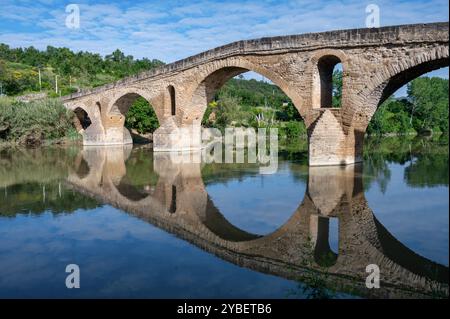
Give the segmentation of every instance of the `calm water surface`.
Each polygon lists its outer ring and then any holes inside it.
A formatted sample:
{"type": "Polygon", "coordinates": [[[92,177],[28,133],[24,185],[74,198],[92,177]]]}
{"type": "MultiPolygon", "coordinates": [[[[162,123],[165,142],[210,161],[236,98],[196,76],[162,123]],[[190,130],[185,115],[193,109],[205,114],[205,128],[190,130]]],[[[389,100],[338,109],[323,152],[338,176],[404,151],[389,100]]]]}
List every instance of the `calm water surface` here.
{"type": "Polygon", "coordinates": [[[6,149],[0,150],[0,297],[55,297],[232,298],[397,297],[439,297],[448,294],[449,210],[448,183],[448,137],[437,137],[432,139],[398,138],[368,139],[364,164],[343,168],[335,167],[307,168],[306,151],[294,146],[281,150],[278,171],[271,175],[261,175],[255,164],[178,164],[165,154],[154,155],[148,148],[73,148],[6,149]],[[367,289],[365,284],[367,264],[377,264],[380,269],[381,289],[367,289]],[[66,289],[67,264],[78,264],[81,271],[81,289],[66,289]]]}

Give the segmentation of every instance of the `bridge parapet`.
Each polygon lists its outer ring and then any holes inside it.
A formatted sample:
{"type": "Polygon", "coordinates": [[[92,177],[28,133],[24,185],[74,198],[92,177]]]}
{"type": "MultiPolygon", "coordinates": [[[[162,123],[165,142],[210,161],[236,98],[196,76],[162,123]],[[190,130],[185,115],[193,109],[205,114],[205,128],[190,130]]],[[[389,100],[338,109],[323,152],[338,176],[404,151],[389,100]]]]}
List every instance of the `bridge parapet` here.
{"type": "Polygon", "coordinates": [[[203,64],[212,60],[225,58],[234,55],[253,54],[267,51],[300,50],[306,51],[347,46],[364,46],[379,45],[384,43],[395,44],[434,42],[438,41],[448,42],[448,22],[438,22],[440,23],[412,24],[374,28],[365,28],[342,30],[296,35],[280,36],[238,41],[209,50],[169,64],[125,78],[109,84],[75,93],[62,97],[63,102],[90,94],[94,94],[110,89],[126,85],[152,77],[163,76],[172,73],[177,72],[203,64]]]}

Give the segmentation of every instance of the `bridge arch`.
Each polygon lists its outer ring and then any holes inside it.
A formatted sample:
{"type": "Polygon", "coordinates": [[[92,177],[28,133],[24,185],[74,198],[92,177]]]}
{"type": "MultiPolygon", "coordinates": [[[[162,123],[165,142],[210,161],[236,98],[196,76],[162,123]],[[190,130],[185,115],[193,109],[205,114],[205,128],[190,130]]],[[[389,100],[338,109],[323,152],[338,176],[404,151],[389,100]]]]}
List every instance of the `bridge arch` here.
{"type": "Polygon", "coordinates": [[[182,123],[190,124],[194,121],[201,121],[208,105],[214,97],[216,92],[230,79],[238,75],[251,71],[260,74],[269,80],[281,89],[291,100],[303,119],[307,111],[304,106],[302,98],[292,87],[289,83],[282,78],[279,74],[264,66],[255,64],[244,58],[240,57],[232,57],[230,58],[208,63],[207,65],[201,67],[195,77],[194,84],[190,89],[190,100],[186,109],[182,111],[182,123]]]}
{"type": "Polygon", "coordinates": [[[105,100],[106,104],[104,107],[102,104],[102,113],[105,117],[112,113],[121,114],[126,114],[126,111],[128,111],[134,101],[139,97],[145,99],[150,105],[156,114],[159,123],[161,123],[164,116],[164,108],[158,99],[162,94],[162,88],[158,86],[150,90],[147,88],[136,87],[132,87],[124,88],[113,91],[111,95],[105,100]]]}
{"type": "Polygon", "coordinates": [[[130,131],[132,127],[138,130],[143,130],[141,133],[148,129],[155,129],[160,126],[161,120],[161,114],[153,105],[146,95],[138,90],[126,90],[128,91],[118,93],[112,98],[107,110],[102,117],[102,121],[106,132],[106,136],[110,139],[112,143],[123,140],[123,144],[132,143],[130,131]],[[139,120],[141,111],[133,117],[127,118],[130,116],[129,111],[133,105],[138,99],[144,99],[148,104],[148,108],[145,122],[137,122],[145,125],[139,125],[136,127],[134,123],[139,120]],[[152,118],[156,119],[157,123],[156,124],[152,118]]]}
{"type": "Polygon", "coordinates": [[[412,52],[406,55],[402,55],[396,63],[381,67],[377,73],[373,74],[365,90],[360,93],[358,104],[360,108],[357,110],[353,110],[352,123],[358,130],[364,131],[378,108],[384,101],[396,91],[411,81],[431,71],[449,66],[449,48],[447,44],[432,47],[427,50],[422,50],[419,52],[412,52]]]}

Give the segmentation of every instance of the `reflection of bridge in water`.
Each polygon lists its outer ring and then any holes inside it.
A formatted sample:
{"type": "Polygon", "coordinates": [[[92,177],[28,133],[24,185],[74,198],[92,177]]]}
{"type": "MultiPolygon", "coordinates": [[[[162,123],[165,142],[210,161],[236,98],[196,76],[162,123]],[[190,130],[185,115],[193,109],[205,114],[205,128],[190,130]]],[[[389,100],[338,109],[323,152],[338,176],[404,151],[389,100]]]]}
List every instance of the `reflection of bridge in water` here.
{"type": "Polygon", "coordinates": [[[200,163],[174,163],[168,154],[155,154],[154,170],[160,175],[156,186],[140,190],[127,181],[125,162],[132,149],[119,148],[86,148],[79,154],[75,170],[68,176],[68,183],[77,191],[123,210],[194,244],[203,249],[237,265],[299,281],[312,274],[325,280],[327,287],[368,297],[422,297],[440,292],[448,293],[448,267],[433,262],[415,253],[398,241],[377,221],[364,196],[360,166],[309,168],[308,188],[303,201],[287,222],[275,231],[265,236],[251,234],[231,225],[214,205],[207,193],[201,176],[200,163]],[[380,269],[381,289],[366,289],[365,282],[367,275],[366,266],[370,264],[377,264],[380,269]],[[329,218],[338,218],[338,250],[335,254],[329,246],[329,218]]]}

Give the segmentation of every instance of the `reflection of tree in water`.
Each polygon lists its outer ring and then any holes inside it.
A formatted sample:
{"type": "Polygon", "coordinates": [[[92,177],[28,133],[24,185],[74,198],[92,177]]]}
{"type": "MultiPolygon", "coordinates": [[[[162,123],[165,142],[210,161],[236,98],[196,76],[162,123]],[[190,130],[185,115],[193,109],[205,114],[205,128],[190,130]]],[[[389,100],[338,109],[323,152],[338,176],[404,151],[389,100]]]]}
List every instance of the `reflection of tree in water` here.
{"type": "MultiPolygon", "coordinates": [[[[374,182],[379,186],[382,193],[384,194],[391,179],[391,171],[388,164],[395,163],[405,166],[405,180],[408,185],[418,187],[442,185],[448,185],[448,135],[444,134],[430,139],[419,137],[404,136],[400,137],[371,137],[366,139],[364,149],[364,160],[363,175],[364,189],[368,190],[374,182]]],[[[202,174],[205,184],[224,183],[231,179],[241,181],[248,176],[254,176],[259,174],[258,165],[245,163],[239,164],[223,164],[211,163],[202,167],[202,174]]],[[[295,181],[307,181],[308,166],[307,161],[307,150],[302,149],[301,144],[294,143],[294,146],[290,145],[280,146],[279,151],[279,164],[287,160],[292,175],[295,181]]]]}
{"type": "Polygon", "coordinates": [[[56,147],[36,148],[30,149],[18,147],[16,148],[7,148],[0,150],[0,188],[6,185],[10,185],[33,182],[48,183],[58,179],[65,179],[68,175],[68,168],[73,165],[76,156],[79,150],[78,148],[68,148],[56,147]]]}
{"type": "Polygon", "coordinates": [[[101,206],[97,201],[65,187],[62,183],[54,182],[45,184],[39,183],[34,183],[18,184],[10,186],[0,192],[0,217],[13,217],[19,214],[34,214],[38,215],[46,212],[50,212],[54,214],[67,213],[71,213],[79,209],[92,209],[101,206]]]}
{"type": "Polygon", "coordinates": [[[413,137],[406,136],[404,137],[394,137],[370,138],[366,139],[364,157],[364,186],[367,191],[375,181],[379,186],[384,194],[391,177],[391,173],[389,167],[390,162],[405,165],[404,177],[406,182],[409,186],[422,187],[428,186],[448,185],[448,135],[441,135],[433,138],[413,137]]]}
{"type": "Polygon", "coordinates": [[[65,187],[64,182],[67,178],[69,169],[73,164],[79,151],[78,147],[51,147],[27,149],[18,147],[3,149],[0,152],[0,217],[13,216],[19,213],[41,214],[47,211],[54,213],[72,212],[78,209],[91,209],[99,206],[97,202],[65,187]]]}
{"type": "Polygon", "coordinates": [[[259,167],[257,164],[239,163],[211,163],[203,166],[201,169],[202,178],[205,185],[210,185],[219,183],[226,184],[229,180],[233,180],[242,181],[246,177],[251,176],[255,176],[259,174],[259,167]]]}
{"type": "Polygon", "coordinates": [[[153,153],[150,148],[143,147],[134,150],[126,161],[125,163],[126,173],[119,181],[116,181],[115,185],[118,191],[124,196],[133,201],[139,201],[151,195],[154,191],[159,178],[158,174],[154,171],[153,160],[153,153]]]}
{"type": "Polygon", "coordinates": [[[449,182],[449,170],[448,155],[425,155],[419,157],[405,168],[405,179],[408,185],[412,187],[423,187],[444,186],[448,186],[449,182]]]}
{"type": "Polygon", "coordinates": [[[299,137],[301,138],[280,141],[279,147],[279,156],[281,159],[290,161],[296,163],[307,165],[308,163],[308,146],[306,137],[299,137]]]}
{"type": "Polygon", "coordinates": [[[423,187],[444,186],[448,186],[449,182],[449,173],[448,140],[448,135],[443,135],[436,139],[432,140],[422,139],[417,143],[420,147],[420,153],[416,152],[417,154],[405,169],[405,179],[408,185],[412,187],[423,187]]]}
{"type": "Polygon", "coordinates": [[[126,167],[126,176],[124,176],[123,181],[125,184],[139,188],[141,188],[145,192],[147,192],[157,184],[159,176],[154,170],[153,165],[153,154],[151,149],[147,148],[140,148],[134,150],[126,161],[125,165],[126,167]]]}
{"type": "MultiPolygon", "coordinates": [[[[219,183],[225,184],[230,180],[242,181],[246,177],[259,175],[259,166],[265,166],[258,163],[211,163],[203,166],[202,169],[202,177],[205,184],[208,185],[219,183]]],[[[293,180],[307,182],[308,162],[308,154],[306,140],[305,143],[295,141],[291,141],[288,143],[279,145],[278,161],[279,166],[282,165],[284,161],[287,161],[293,180]]],[[[247,148],[244,153],[247,160],[247,148]]]]}
{"type": "Polygon", "coordinates": [[[383,194],[386,192],[388,183],[389,183],[391,176],[391,172],[388,166],[388,163],[383,155],[379,153],[375,153],[365,157],[365,161],[366,165],[364,165],[363,170],[363,180],[364,188],[366,192],[375,181],[383,194]]]}

